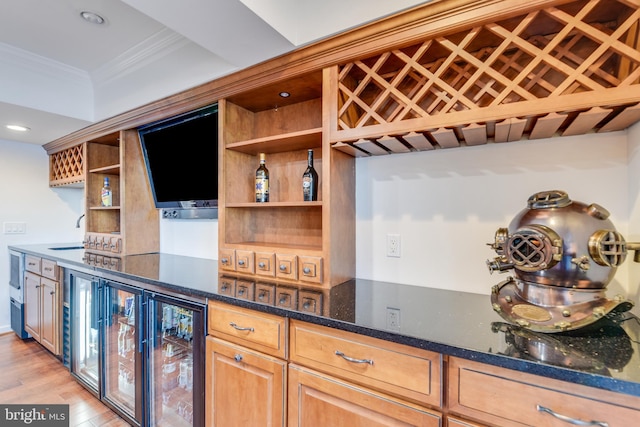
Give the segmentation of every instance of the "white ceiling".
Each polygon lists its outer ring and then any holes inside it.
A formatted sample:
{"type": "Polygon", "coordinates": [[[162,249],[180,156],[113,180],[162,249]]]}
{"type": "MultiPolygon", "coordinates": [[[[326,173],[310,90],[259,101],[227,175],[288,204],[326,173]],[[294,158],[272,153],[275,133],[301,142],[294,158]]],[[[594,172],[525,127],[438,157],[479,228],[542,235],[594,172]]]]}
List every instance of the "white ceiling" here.
{"type": "Polygon", "coordinates": [[[298,47],[421,3],[426,0],[199,0],[2,0],[0,7],[0,140],[44,144],[90,124],[290,51],[298,47]],[[106,21],[103,25],[90,24],[80,17],[81,11],[91,11],[103,16],[106,21]],[[4,128],[9,123],[30,127],[30,132],[19,133],[4,128]]]}

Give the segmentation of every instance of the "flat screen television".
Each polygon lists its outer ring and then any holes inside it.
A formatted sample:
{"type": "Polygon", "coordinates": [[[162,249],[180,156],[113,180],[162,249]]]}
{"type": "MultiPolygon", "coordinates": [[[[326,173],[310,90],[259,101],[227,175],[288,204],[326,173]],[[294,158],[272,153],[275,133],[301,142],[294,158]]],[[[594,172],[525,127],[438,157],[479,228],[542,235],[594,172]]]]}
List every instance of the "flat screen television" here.
{"type": "Polygon", "coordinates": [[[140,127],[138,131],[150,185],[156,207],[163,210],[163,218],[217,218],[218,194],[218,109],[215,104],[140,127]]]}

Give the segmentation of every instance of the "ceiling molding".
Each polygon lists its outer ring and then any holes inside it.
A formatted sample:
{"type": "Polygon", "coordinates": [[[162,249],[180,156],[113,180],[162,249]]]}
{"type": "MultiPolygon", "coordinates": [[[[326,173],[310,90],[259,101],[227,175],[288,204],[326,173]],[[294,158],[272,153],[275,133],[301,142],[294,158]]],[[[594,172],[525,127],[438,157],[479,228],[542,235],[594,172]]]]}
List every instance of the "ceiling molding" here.
{"type": "Polygon", "coordinates": [[[192,43],[192,42],[181,35],[165,28],[142,42],[132,47],[105,64],[90,73],[93,82],[96,87],[107,84],[115,80],[123,77],[170,54],[174,51],[182,48],[192,43]]]}
{"type": "Polygon", "coordinates": [[[0,42],[0,66],[4,66],[22,70],[27,70],[35,74],[47,76],[56,79],[61,79],[65,81],[85,87],[91,85],[90,77],[87,72],[60,62],[38,55],[29,52],[0,42]]]}

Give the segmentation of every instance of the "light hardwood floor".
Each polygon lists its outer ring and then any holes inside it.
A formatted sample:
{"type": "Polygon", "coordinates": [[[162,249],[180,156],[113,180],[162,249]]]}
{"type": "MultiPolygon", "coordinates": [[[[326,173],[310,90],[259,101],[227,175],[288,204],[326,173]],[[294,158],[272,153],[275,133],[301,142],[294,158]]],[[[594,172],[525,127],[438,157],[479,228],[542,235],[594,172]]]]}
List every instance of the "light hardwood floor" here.
{"type": "Polygon", "coordinates": [[[14,333],[0,334],[0,402],[4,404],[70,404],[70,427],[117,427],[129,425],[79,384],[75,380],[61,362],[36,342],[30,339],[24,341],[19,339],[14,333]]]}

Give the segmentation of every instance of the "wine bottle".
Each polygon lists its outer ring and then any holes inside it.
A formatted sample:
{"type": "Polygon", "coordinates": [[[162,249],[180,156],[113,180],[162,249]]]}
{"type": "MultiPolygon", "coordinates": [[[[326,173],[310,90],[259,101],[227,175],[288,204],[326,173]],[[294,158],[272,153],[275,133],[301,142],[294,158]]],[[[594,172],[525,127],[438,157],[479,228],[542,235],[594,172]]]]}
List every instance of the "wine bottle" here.
{"type": "Polygon", "coordinates": [[[265,154],[260,152],[260,165],[256,171],[255,184],[255,188],[256,202],[269,202],[269,172],[265,164],[265,154]]]}
{"type": "Polygon", "coordinates": [[[303,194],[303,201],[317,201],[318,181],[318,175],[313,165],[313,150],[309,149],[308,152],[308,163],[307,168],[303,174],[302,182],[303,194]]]}
{"type": "Polygon", "coordinates": [[[110,185],[109,178],[105,176],[103,186],[101,190],[101,205],[105,207],[108,207],[112,206],[113,201],[112,200],[112,191],[110,185]]]}

